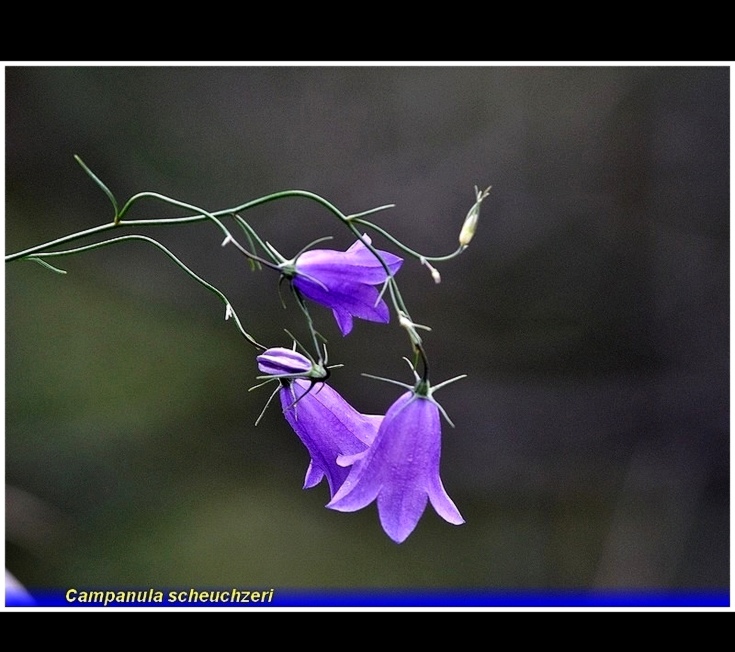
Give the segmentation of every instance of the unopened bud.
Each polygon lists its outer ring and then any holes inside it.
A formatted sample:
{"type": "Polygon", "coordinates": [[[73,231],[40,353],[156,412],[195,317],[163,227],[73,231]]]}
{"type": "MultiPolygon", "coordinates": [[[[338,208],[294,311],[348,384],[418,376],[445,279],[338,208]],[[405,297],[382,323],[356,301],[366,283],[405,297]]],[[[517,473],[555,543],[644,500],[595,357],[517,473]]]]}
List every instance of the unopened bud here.
{"type": "Polygon", "coordinates": [[[488,194],[491,187],[481,192],[475,186],[476,201],[468,212],[463,224],[459,237],[459,242],[462,247],[467,247],[475,234],[479,217],[481,203],[488,194]]]}
{"type": "Polygon", "coordinates": [[[420,263],[428,268],[435,283],[438,284],[441,282],[441,276],[438,270],[433,266],[429,262],[425,257],[420,257],[420,263]]]}

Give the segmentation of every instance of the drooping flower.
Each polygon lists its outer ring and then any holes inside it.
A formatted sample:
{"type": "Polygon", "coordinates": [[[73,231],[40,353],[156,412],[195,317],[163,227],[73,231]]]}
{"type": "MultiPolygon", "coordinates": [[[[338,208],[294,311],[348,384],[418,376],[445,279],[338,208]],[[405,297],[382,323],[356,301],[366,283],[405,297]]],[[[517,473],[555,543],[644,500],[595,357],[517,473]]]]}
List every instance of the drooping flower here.
{"type": "MultiPolygon", "coordinates": [[[[379,289],[387,280],[389,276],[385,268],[373,253],[358,239],[346,252],[324,249],[307,250],[282,266],[283,273],[292,278],[293,285],[304,297],[330,308],[343,335],[349,334],[353,327],[353,317],[376,322],[387,323],[390,318],[388,306],[380,295],[379,289]]],[[[400,269],[403,259],[389,252],[378,250],[392,277],[400,269]]],[[[370,244],[370,238],[365,235],[364,240],[370,244]]]]}
{"type": "Polygon", "coordinates": [[[304,482],[304,489],[316,486],[326,475],[331,497],[335,494],[349,473],[349,469],[337,464],[337,458],[342,455],[352,455],[368,449],[376,434],[383,415],[364,415],[355,410],[342,396],[326,383],[318,383],[311,387],[307,381],[296,379],[280,390],[280,397],[285,417],[308,450],[311,458],[304,482]]]}
{"type": "Polygon", "coordinates": [[[398,543],[403,542],[415,528],[429,500],[439,516],[450,523],[457,525],[464,523],[464,519],[447,493],[440,478],[441,429],[439,407],[428,392],[425,396],[413,390],[403,394],[388,410],[373,442],[367,450],[338,458],[338,464],[351,465],[349,474],[326,507],[340,511],[349,512],[361,509],[376,499],[381,525],[388,536],[398,543]]]}
{"type": "Polygon", "coordinates": [[[257,357],[259,369],[280,381],[279,396],[285,418],[307,449],[310,456],[310,463],[306,473],[303,488],[312,488],[326,476],[330,491],[330,497],[334,495],[350,471],[336,463],[337,457],[341,455],[351,455],[367,449],[377,432],[382,416],[364,415],[351,406],[340,394],[323,381],[323,368],[297,352],[277,347],[269,350],[257,357]]]}

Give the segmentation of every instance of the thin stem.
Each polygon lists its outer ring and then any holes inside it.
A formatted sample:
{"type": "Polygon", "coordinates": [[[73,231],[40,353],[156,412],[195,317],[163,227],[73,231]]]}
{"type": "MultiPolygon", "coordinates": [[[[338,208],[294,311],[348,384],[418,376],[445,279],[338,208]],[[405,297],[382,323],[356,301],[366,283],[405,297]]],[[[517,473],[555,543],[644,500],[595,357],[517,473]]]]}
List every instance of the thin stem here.
{"type": "Polygon", "coordinates": [[[122,217],[138,199],[148,197],[162,201],[166,203],[203,214],[204,218],[213,221],[225,235],[225,243],[230,242],[247,257],[258,262],[263,265],[276,269],[275,265],[250,252],[240,245],[230,232],[215,214],[204,210],[199,207],[167,197],[167,196],[152,192],[142,192],[130,198],[119,212],[118,217],[118,224],[123,224],[122,217]]]}
{"type": "MultiPolygon", "coordinates": [[[[127,201],[121,210],[117,211],[116,221],[78,232],[5,256],[5,262],[11,262],[54,247],[59,246],[122,226],[154,226],[173,225],[198,222],[208,220],[214,220],[226,235],[230,234],[217,218],[224,217],[238,213],[268,202],[287,197],[302,197],[317,201],[344,222],[348,221],[347,217],[328,201],[311,192],[298,190],[290,190],[275,193],[255,199],[235,207],[212,212],[205,211],[195,206],[166,197],[157,193],[145,192],[136,194],[127,201]],[[196,211],[198,215],[169,218],[129,220],[121,219],[132,207],[139,200],[147,197],[156,198],[170,204],[196,211]]],[[[93,176],[101,188],[106,188],[97,178],[93,176]]],[[[109,191],[105,190],[106,194],[110,195],[109,191]]]]}
{"type": "MultiPolygon", "coordinates": [[[[113,195],[84,164],[84,169],[107,194],[117,211],[113,222],[79,232],[6,256],[6,262],[33,256],[37,258],[51,254],[40,254],[45,250],[119,227],[132,226],[154,226],[189,223],[207,220],[214,222],[225,235],[225,243],[232,241],[246,257],[268,267],[278,270],[278,265],[264,259],[240,246],[219,218],[233,215],[249,237],[255,232],[236,214],[266,203],[289,197],[301,197],[317,202],[333,214],[369,249],[382,265],[387,275],[387,287],[396,313],[403,318],[402,323],[408,330],[412,345],[424,364],[424,377],[428,375],[428,362],[421,338],[416,331],[397,284],[383,258],[378,251],[356,227],[356,223],[374,229],[408,254],[424,261],[447,260],[457,255],[462,249],[446,257],[424,257],[401,243],[383,229],[364,219],[363,216],[391,207],[387,205],[349,216],[345,215],[330,202],[316,194],[301,190],[290,190],[273,193],[250,201],[235,207],[214,212],[208,212],[191,204],[179,201],[154,192],[142,192],[131,197],[119,211],[113,195]],[[126,213],[140,200],[145,198],[152,198],[199,214],[191,216],[145,220],[122,220],[126,213]]],[[[310,332],[316,346],[316,332],[308,316],[310,332]]],[[[159,243],[143,236],[135,236],[156,243],[156,246],[163,247],[159,243]]],[[[120,239],[113,239],[90,247],[100,246],[120,239]]],[[[194,275],[201,282],[211,288],[208,284],[194,275]]],[[[70,251],[80,251],[85,248],[80,248],[70,251]]]]}
{"type": "Polygon", "coordinates": [[[39,260],[45,258],[70,255],[99,248],[123,241],[138,240],[150,243],[165,253],[175,263],[192,278],[221,299],[226,307],[226,315],[233,318],[240,333],[254,346],[260,350],[268,350],[265,346],[259,343],[248,333],[244,329],[232,305],[225,295],[218,289],[203,279],[194,272],[168,249],[156,240],[147,236],[135,234],[131,234],[68,250],[36,254],[32,259],[39,260]]]}
{"type": "Polygon", "coordinates": [[[69,243],[76,240],[107,231],[116,227],[115,222],[103,225],[68,235],[49,242],[38,245],[25,250],[5,256],[5,262],[11,262],[15,260],[25,258],[37,253],[53,247],[69,243]]]}
{"type": "MultiPolygon", "coordinates": [[[[209,213],[210,216],[221,217],[245,211],[260,205],[288,197],[300,197],[309,199],[315,201],[325,207],[342,221],[349,220],[346,216],[327,200],[315,194],[308,191],[298,190],[288,190],[274,193],[249,201],[235,207],[209,213]]],[[[153,193],[141,193],[128,200],[120,212],[120,218],[131,208],[134,202],[143,197],[153,193]]],[[[194,219],[202,220],[207,219],[207,215],[199,209],[195,209],[202,213],[202,215],[194,216],[194,219]]],[[[177,217],[172,220],[176,221],[177,217]]]]}
{"type": "Polygon", "coordinates": [[[350,220],[362,225],[370,228],[379,233],[403,251],[413,257],[421,261],[440,262],[451,260],[461,254],[467,247],[461,246],[451,254],[440,256],[426,256],[419,253],[404,244],[393,236],[383,228],[367,220],[356,218],[350,220]]]}
{"type": "Polygon", "coordinates": [[[252,227],[248,223],[247,221],[237,214],[233,214],[232,216],[235,221],[240,227],[246,235],[253,251],[255,251],[255,244],[258,244],[264,252],[265,252],[270,256],[273,263],[278,265],[278,262],[262,240],[252,227]]]}
{"type": "Polygon", "coordinates": [[[391,208],[395,208],[395,204],[387,204],[381,206],[358,213],[352,214],[346,217],[350,220],[355,220],[371,214],[391,208]]]}
{"type": "Polygon", "coordinates": [[[115,214],[114,220],[116,224],[119,220],[119,208],[116,199],[111,191],[91,170],[82,160],[78,155],[74,155],[74,158],[100,189],[102,189],[112,204],[115,214]]]}
{"type": "Polygon", "coordinates": [[[360,232],[354,225],[352,220],[347,220],[345,223],[355,236],[359,240],[369,249],[382,265],[387,275],[388,288],[394,308],[402,325],[407,329],[410,339],[415,351],[420,357],[422,361],[424,369],[423,374],[424,378],[428,379],[428,359],[421,338],[417,332],[396,282],[386,262],[371,242],[366,241],[365,237],[360,232]]]}
{"type": "Polygon", "coordinates": [[[290,286],[294,294],[296,301],[300,308],[306,319],[313,345],[317,355],[316,359],[321,361],[322,359],[321,353],[318,345],[317,338],[318,333],[315,328],[309,310],[298,289],[292,284],[290,286]]]}
{"type": "Polygon", "coordinates": [[[429,369],[428,360],[423,346],[418,345],[420,346],[416,346],[416,350],[419,354],[423,365],[422,379],[424,382],[428,382],[429,376],[429,369]]]}
{"type": "Polygon", "coordinates": [[[240,245],[230,232],[218,218],[230,214],[230,211],[220,211],[216,213],[212,213],[187,203],[172,199],[157,193],[146,192],[137,194],[127,202],[118,215],[121,216],[130,209],[134,201],[143,197],[151,197],[176,206],[196,211],[199,215],[174,218],[128,220],[119,219],[113,222],[74,233],[6,256],[5,263],[28,257],[37,253],[81,239],[106,232],[121,227],[159,226],[176,224],[193,223],[208,220],[213,221],[225,235],[225,241],[233,243],[245,256],[261,264],[277,270],[277,266],[270,262],[250,252],[240,245]]]}

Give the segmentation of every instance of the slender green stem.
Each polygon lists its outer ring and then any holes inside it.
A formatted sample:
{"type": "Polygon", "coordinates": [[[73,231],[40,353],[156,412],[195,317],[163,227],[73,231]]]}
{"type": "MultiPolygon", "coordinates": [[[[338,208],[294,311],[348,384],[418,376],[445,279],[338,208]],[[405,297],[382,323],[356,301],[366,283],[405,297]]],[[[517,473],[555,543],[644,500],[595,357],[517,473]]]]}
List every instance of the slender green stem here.
{"type": "Polygon", "coordinates": [[[240,245],[230,232],[215,214],[204,210],[194,205],[167,197],[167,196],[152,192],[142,192],[130,198],[119,212],[118,217],[118,224],[124,224],[121,219],[124,215],[138,199],[147,197],[160,200],[166,203],[202,214],[203,218],[211,220],[218,226],[225,236],[225,243],[232,243],[247,257],[258,262],[263,265],[278,269],[275,265],[250,252],[240,245]]]}
{"type": "Polygon", "coordinates": [[[297,304],[306,318],[308,327],[314,348],[316,352],[316,360],[322,361],[322,357],[317,340],[317,336],[322,337],[315,329],[309,310],[298,289],[291,283],[291,288],[296,298],[297,304]]]}
{"type": "Polygon", "coordinates": [[[122,220],[117,223],[113,222],[74,233],[6,256],[4,262],[10,262],[27,257],[39,252],[102,233],[121,227],[161,226],[199,222],[210,219],[205,215],[192,216],[175,218],[128,220],[122,220]]]}
{"type": "Polygon", "coordinates": [[[74,158],[100,189],[102,189],[112,204],[115,214],[114,220],[116,224],[119,220],[119,208],[116,199],[111,191],[91,170],[82,160],[78,155],[74,155],[74,158]]]}
{"type": "MultiPolygon", "coordinates": [[[[200,209],[194,209],[203,214],[197,216],[193,216],[193,219],[203,220],[208,218],[208,216],[221,217],[242,212],[266,203],[289,197],[300,197],[309,199],[315,201],[323,206],[344,222],[349,218],[327,200],[312,192],[300,190],[288,190],[274,193],[249,201],[235,207],[221,210],[206,214],[200,209]]],[[[130,209],[135,202],[144,197],[156,195],[156,193],[139,193],[128,200],[119,213],[120,218],[130,209]]],[[[173,222],[179,218],[173,218],[173,222]]]]}
{"type": "MultiPolygon", "coordinates": [[[[243,230],[250,245],[252,251],[256,251],[256,244],[260,246],[263,251],[269,256],[274,264],[278,264],[279,261],[275,259],[272,253],[253,228],[249,224],[249,223],[240,216],[234,213],[232,216],[236,223],[243,230]]],[[[250,261],[256,263],[256,261],[250,261]]]]}
{"type": "Polygon", "coordinates": [[[140,193],[129,200],[120,212],[117,221],[77,232],[6,256],[5,263],[28,257],[43,251],[75,241],[122,227],[129,227],[174,225],[199,222],[208,220],[214,222],[225,235],[225,241],[233,243],[247,257],[263,265],[276,269],[276,265],[250,252],[240,245],[220,220],[219,217],[229,215],[230,211],[220,211],[216,213],[207,212],[195,206],[155,193],[140,193]],[[197,215],[172,218],[127,220],[118,219],[132,206],[132,202],[143,197],[149,197],[158,199],[164,202],[201,213],[197,215]]]}
{"type": "Polygon", "coordinates": [[[375,208],[369,209],[359,213],[351,214],[346,218],[350,220],[355,220],[364,216],[373,214],[380,211],[395,207],[395,204],[387,204],[375,208]]]}
{"type": "Polygon", "coordinates": [[[153,192],[146,191],[135,195],[128,200],[118,214],[118,222],[120,222],[124,216],[137,200],[144,198],[148,198],[157,199],[166,203],[198,213],[201,213],[205,219],[211,219],[220,228],[226,237],[231,237],[229,230],[221,223],[217,216],[196,206],[153,192]]]}
{"type": "Polygon", "coordinates": [[[401,311],[408,315],[408,311],[404,303],[389,267],[381,255],[371,242],[368,242],[365,237],[354,225],[349,219],[344,222],[348,228],[363,245],[370,250],[380,263],[387,275],[391,297],[392,301],[397,312],[401,311]]]}
{"type": "Polygon", "coordinates": [[[232,317],[242,335],[254,346],[260,350],[268,349],[258,342],[248,333],[244,329],[231,303],[221,291],[200,277],[167,248],[156,240],[147,236],[136,234],[131,234],[67,250],[36,254],[31,258],[40,262],[46,258],[70,255],[99,248],[124,241],[138,240],[150,243],[165,253],[177,265],[197,282],[221,299],[226,306],[226,318],[232,317]]]}
{"type": "Polygon", "coordinates": [[[30,257],[26,259],[37,263],[43,267],[52,271],[59,274],[65,275],[67,272],[48,263],[41,259],[37,257],[30,257]]]}
{"type": "Polygon", "coordinates": [[[42,252],[47,249],[62,245],[87,237],[108,231],[116,227],[115,222],[103,225],[65,236],[52,241],[47,242],[13,254],[7,255],[4,262],[10,262],[31,256],[38,252],[42,252]]]}
{"type": "Polygon", "coordinates": [[[387,280],[388,288],[394,308],[398,316],[402,326],[407,330],[411,341],[415,351],[421,358],[423,365],[423,375],[424,379],[428,379],[428,360],[421,338],[417,332],[396,282],[386,262],[374,246],[364,238],[363,234],[354,226],[353,221],[348,219],[344,222],[357,238],[369,249],[382,265],[387,275],[387,280]]]}
{"type": "MultiPolygon", "coordinates": [[[[231,242],[249,259],[268,267],[278,270],[278,265],[259,256],[241,246],[235,239],[219,218],[233,215],[251,244],[254,238],[273,259],[273,254],[249,226],[237,213],[242,212],[266,203],[290,197],[298,197],[317,202],[335,216],[369,249],[382,265],[387,275],[386,287],[402,326],[406,328],[416,353],[420,356],[424,367],[424,377],[428,376],[428,362],[421,338],[417,332],[396,282],[382,256],[360,231],[355,224],[372,228],[407,253],[423,262],[448,260],[459,254],[463,248],[448,256],[434,257],[422,256],[399,241],[382,228],[363,218],[368,215],[394,206],[386,205],[348,216],[343,213],[330,202],[312,192],[300,190],[290,190],[273,193],[244,203],[235,207],[209,213],[194,205],[179,201],[154,192],[144,192],[134,195],[119,209],[112,192],[76,157],[85,170],[110,198],[116,213],[114,222],[78,232],[7,256],[6,262],[31,257],[38,259],[52,255],[63,255],[116,242],[127,237],[116,238],[92,245],[53,254],[46,250],[120,227],[141,226],[157,226],[190,223],[208,220],[214,222],[225,236],[225,243],[231,242]],[[190,216],[156,219],[123,220],[123,218],[139,200],[145,198],[155,199],[197,213],[190,216]]],[[[230,306],[222,294],[192,272],[155,240],[142,236],[135,236],[136,239],[144,239],[161,248],[197,280],[216,293],[230,306]]],[[[317,351],[316,332],[307,310],[306,313],[310,331],[317,351]]],[[[247,335],[237,319],[238,327],[253,344],[260,346],[247,335]]]]}
{"type": "Polygon", "coordinates": [[[370,228],[379,233],[404,252],[421,261],[441,262],[450,260],[456,257],[464,251],[467,247],[461,246],[451,254],[440,256],[426,256],[419,253],[404,244],[393,236],[383,228],[367,220],[356,218],[352,218],[353,223],[354,222],[370,228]]]}
{"type": "MultiPolygon", "coordinates": [[[[226,217],[272,201],[288,197],[302,197],[317,201],[344,222],[348,221],[347,217],[328,201],[311,192],[298,190],[290,190],[275,193],[255,199],[235,207],[212,212],[205,211],[195,206],[166,197],[157,193],[147,192],[139,193],[130,198],[117,214],[116,221],[74,233],[6,256],[4,262],[11,262],[45,250],[117,228],[129,226],[155,226],[174,225],[199,222],[209,220],[214,220],[225,234],[234,240],[227,230],[217,218],[226,217]],[[156,198],[170,204],[195,211],[197,215],[170,218],[125,220],[121,219],[132,207],[139,200],[147,197],[156,198]]],[[[106,189],[98,180],[98,185],[106,189]]],[[[111,195],[107,189],[106,194],[111,195]]]]}
{"type": "Polygon", "coordinates": [[[266,203],[288,197],[300,197],[309,199],[315,201],[325,207],[342,221],[348,220],[346,216],[327,200],[312,192],[300,190],[288,190],[274,193],[245,203],[228,211],[236,213],[244,211],[266,203]]]}
{"type": "MultiPolygon", "coordinates": [[[[396,283],[387,265],[375,247],[366,241],[363,235],[353,224],[353,220],[360,221],[362,216],[389,207],[388,205],[360,213],[353,216],[348,216],[343,213],[330,202],[316,194],[308,191],[298,190],[289,190],[275,193],[247,202],[239,206],[221,211],[203,214],[200,219],[214,219],[226,233],[225,227],[216,218],[241,212],[268,202],[290,197],[300,197],[315,201],[323,206],[339,219],[373,254],[379,261],[388,275],[389,290],[394,308],[399,315],[403,313],[408,323],[413,323],[396,283]]],[[[156,193],[140,193],[127,201],[119,213],[121,218],[138,199],[148,196],[157,198],[191,210],[201,210],[193,206],[167,198],[156,193]]],[[[426,375],[428,367],[426,355],[422,345],[422,341],[415,329],[409,329],[409,335],[424,364],[424,371],[426,375]]],[[[263,264],[269,265],[260,259],[263,264]]],[[[420,256],[414,252],[411,254],[420,256]]]]}

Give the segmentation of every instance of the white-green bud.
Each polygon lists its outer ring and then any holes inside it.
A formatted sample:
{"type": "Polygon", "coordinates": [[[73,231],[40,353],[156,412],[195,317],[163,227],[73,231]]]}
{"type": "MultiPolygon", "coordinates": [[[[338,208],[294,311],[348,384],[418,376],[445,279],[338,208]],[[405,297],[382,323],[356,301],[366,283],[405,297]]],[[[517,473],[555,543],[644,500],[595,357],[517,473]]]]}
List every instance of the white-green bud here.
{"type": "Polygon", "coordinates": [[[428,268],[435,283],[438,284],[441,282],[441,276],[438,270],[433,266],[429,262],[423,255],[420,259],[421,264],[428,268]]]}
{"type": "Polygon", "coordinates": [[[488,194],[491,187],[490,185],[486,190],[480,191],[475,186],[476,201],[468,212],[463,224],[459,237],[459,242],[462,247],[467,247],[475,234],[479,217],[481,203],[488,194]]]}

